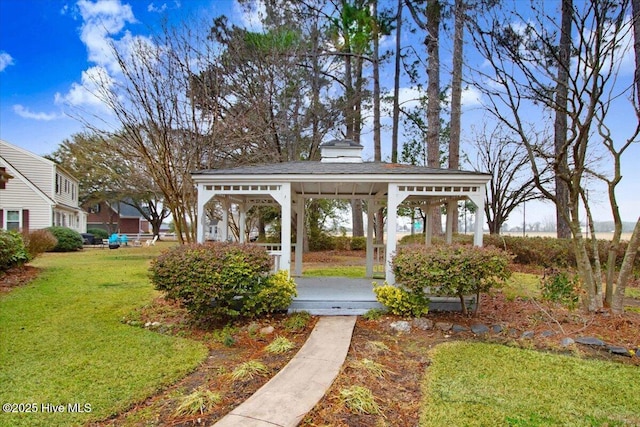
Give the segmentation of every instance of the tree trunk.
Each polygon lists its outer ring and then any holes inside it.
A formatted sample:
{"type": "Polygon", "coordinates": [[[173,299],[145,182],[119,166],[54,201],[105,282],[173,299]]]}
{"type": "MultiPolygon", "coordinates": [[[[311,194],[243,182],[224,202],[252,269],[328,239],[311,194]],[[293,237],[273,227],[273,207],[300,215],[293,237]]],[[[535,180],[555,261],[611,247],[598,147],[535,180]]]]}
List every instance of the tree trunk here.
{"type": "Polygon", "coordinates": [[[398,159],[398,144],[399,122],[399,111],[400,113],[399,102],[400,76],[401,56],[401,41],[402,13],[404,0],[398,0],[396,26],[396,46],[395,59],[394,82],[393,114],[392,142],[391,155],[391,163],[397,163],[398,159]]]}
{"type": "Polygon", "coordinates": [[[633,269],[635,258],[640,247],[640,218],[638,218],[631,237],[629,241],[618,277],[615,290],[612,301],[611,308],[613,313],[620,314],[624,312],[624,297],[627,283],[633,269]]]}
{"type": "MultiPolygon", "coordinates": [[[[454,28],[453,63],[452,75],[451,104],[450,139],[449,143],[448,164],[450,169],[460,169],[460,144],[461,122],[461,99],[462,85],[463,43],[466,7],[464,0],[455,0],[455,8],[454,15],[455,19],[454,28]]],[[[453,215],[453,233],[458,232],[458,209],[456,203],[454,211],[446,214],[453,215]]]]}
{"type": "MultiPolygon", "coordinates": [[[[428,126],[426,139],[427,151],[427,166],[434,168],[440,168],[440,152],[439,148],[440,126],[440,77],[439,68],[440,64],[439,55],[439,33],[441,14],[441,6],[439,0],[428,0],[426,8],[427,23],[426,26],[427,31],[426,42],[428,61],[428,66],[427,73],[428,77],[427,96],[427,124],[428,126]]],[[[441,213],[439,205],[430,210],[429,214],[432,230],[434,235],[442,235],[441,213]]]]}
{"type": "Polygon", "coordinates": [[[558,175],[566,176],[568,167],[566,154],[567,132],[567,106],[570,59],[572,13],[573,0],[562,0],[561,30],[558,54],[558,69],[556,89],[554,135],[554,145],[556,157],[560,160],[557,164],[555,183],[557,238],[571,238],[571,231],[568,223],[569,211],[569,192],[567,183],[558,175]]]}

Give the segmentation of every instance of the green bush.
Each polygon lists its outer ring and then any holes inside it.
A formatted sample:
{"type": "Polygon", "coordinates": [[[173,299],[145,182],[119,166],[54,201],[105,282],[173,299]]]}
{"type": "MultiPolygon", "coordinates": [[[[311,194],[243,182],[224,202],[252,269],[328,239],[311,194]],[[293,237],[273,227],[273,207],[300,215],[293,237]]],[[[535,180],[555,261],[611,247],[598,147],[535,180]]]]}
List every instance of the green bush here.
{"type": "Polygon", "coordinates": [[[436,295],[456,296],[460,298],[463,314],[468,312],[464,299],[466,295],[475,294],[477,298],[476,310],[478,306],[480,294],[487,292],[492,288],[501,286],[510,275],[508,267],[511,259],[504,251],[491,247],[479,247],[455,244],[449,246],[431,245],[433,246],[414,245],[401,248],[392,260],[392,266],[397,282],[414,295],[427,290],[436,295]]]}
{"type": "Polygon", "coordinates": [[[312,232],[309,236],[309,251],[320,251],[335,250],[336,246],[335,239],[331,236],[325,233],[321,232],[312,232]]]}
{"type": "Polygon", "coordinates": [[[247,316],[252,316],[275,312],[281,310],[287,309],[291,303],[294,296],[297,296],[296,284],[287,271],[280,271],[259,282],[253,292],[249,294],[243,304],[242,313],[247,316]]]}
{"type": "Polygon", "coordinates": [[[358,237],[353,237],[351,238],[351,242],[350,249],[354,251],[365,250],[366,248],[366,239],[365,237],[357,236],[358,237]]]}
{"type": "Polygon", "coordinates": [[[0,229],[0,272],[6,271],[16,266],[20,266],[29,261],[29,256],[25,246],[21,235],[17,232],[0,229]]]}
{"type": "MultiPolygon", "coordinates": [[[[513,254],[513,262],[519,264],[541,266],[547,268],[553,267],[557,268],[576,267],[576,260],[571,239],[560,239],[549,237],[529,237],[494,235],[484,235],[483,239],[485,246],[495,246],[513,254]]],[[[598,243],[598,251],[601,264],[606,266],[609,248],[612,243],[608,240],[600,239],[598,243]]],[[[424,244],[424,234],[404,236],[400,241],[400,245],[419,244],[424,244]]],[[[623,241],[616,248],[616,268],[620,267],[626,250],[627,242],[623,241]]],[[[474,236],[467,235],[453,235],[453,243],[472,245],[474,236]]],[[[444,244],[444,239],[435,236],[432,240],[434,245],[444,244]]],[[[636,257],[634,267],[636,271],[640,271],[640,257],[636,257]]],[[[590,242],[586,246],[592,261],[594,257],[590,242]]]]}
{"type": "Polygon", "coordinates": [[[565,272],[552,269],[546,272],[541,281],[541,290],[542,298],[549,301],[560,303],[573,310],[577,307],[581,290],[580,280],[577,276],[571,277],[565,272]]]}
{"type": "Polygon", "coordinates": [[[30,258],[33,259],[43,253],[51,251],[58,245],[58,241],[51,231],[43,229],[27,232],[23,232],[22,236],[25,246],[30,258]]]}
{"type": "Polygon", "coordinates": [[[57,245],[53,249],[53,251],[58,252],[68,252],[77,250],[82,249],[83,245],[83,241],[82,236],[78,232],[66,227],[53,226],[46,229],[52,233],[57,240],[57,245]]]}
{"type": "Polygon", "coordinates": [[[242,313],[243,304],[260,289],[260,284],[264,281],[271,267],[271,258],[263,248],[255,245],[217,242],[213,243],[182,245],[173,247],[153,261],[150,269],[152,282],[158,290],[164,291],[168,299],[180,301],[197,320],[206,320],[210,318],[223,318],[237,316],[242,313]]]}
{"type": "Polygon", "coordinates": [[[92,228],[87,230],[87,233],[94,235],[95,238],[100,239],[107,239],[109,238],[109,234],[106,230],[98,228],[92,228]]]}
{"type": "Polygon", "coordinates": [[[394,286],[386,284],[382,285],[374,284],[374,291],[376,298],[381,304],[385,305],[390,313],[398,316],[419,317],[428,313],[429,300],[424,291],[415,289],[412,291],[405,289],[402,285],[394,286]]]}

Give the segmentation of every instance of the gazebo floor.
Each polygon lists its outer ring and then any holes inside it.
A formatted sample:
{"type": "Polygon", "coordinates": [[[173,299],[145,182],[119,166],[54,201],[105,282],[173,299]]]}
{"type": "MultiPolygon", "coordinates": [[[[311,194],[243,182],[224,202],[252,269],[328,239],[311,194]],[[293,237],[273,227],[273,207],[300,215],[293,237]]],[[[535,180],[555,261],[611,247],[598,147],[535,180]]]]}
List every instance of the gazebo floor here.
{"type": "MultiPolygon", "coordinates": [[[[362,315],[372,309],[381,309],[385,307],[376,300],[373,290],[373,282],[383,283],[381,279],[359,279],[340,277],[298,277],[294,279],[297,285],[298,296],[293,301],[289,308],[289,312],[306,311],[313,315],[362,315]]],[[[458,298],[443,297],[431,296],[430,310],[437,311],[461,311],[460,302],[458,298]]],[[[473,302],[473,297],[469,297],[469,302],[473,302]]]]}

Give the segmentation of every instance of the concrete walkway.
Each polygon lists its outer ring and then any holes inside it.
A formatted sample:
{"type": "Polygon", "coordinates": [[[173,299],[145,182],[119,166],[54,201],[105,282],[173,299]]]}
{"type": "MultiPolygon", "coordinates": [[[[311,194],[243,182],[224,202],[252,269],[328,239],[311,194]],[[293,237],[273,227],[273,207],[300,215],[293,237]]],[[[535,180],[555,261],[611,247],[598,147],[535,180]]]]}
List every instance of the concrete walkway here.
{"type": "Polygon", "coordinates": [[[331,316],[320,318],[311,334],[303,346],[288,364],[275,376],[248,399],[215,424],[216,427],[253,427],[296,426],[324,395],[338,374],[347,354],[356,320],[356,316],[331,316]]]}

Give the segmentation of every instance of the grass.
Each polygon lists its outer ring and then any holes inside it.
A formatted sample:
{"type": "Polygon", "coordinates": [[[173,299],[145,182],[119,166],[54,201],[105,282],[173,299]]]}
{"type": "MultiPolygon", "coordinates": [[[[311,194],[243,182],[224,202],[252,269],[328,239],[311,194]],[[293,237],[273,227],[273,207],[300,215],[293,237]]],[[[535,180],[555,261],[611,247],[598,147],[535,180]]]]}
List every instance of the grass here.
{"type": "Polygon", "coordinates": [[[257,376],[265,376],[269,374],[269,370],[267,366],[261,362],[256,360],[250,360],[240,364],[240,365],[235,368],[231,374],[232,381],[244,381],[252,379],[257,376]]]}
{"type": "Polygon", "coordinates": [[[345,406],[354,413],[358,413],[375,415],[381,413],[380,409],[371,390],[365,387],[359,386],[352,386],[340,390],[340,399],[345,406]]]}
{"type": "Polygon", "coordinates": [[[164,335],[122,323],[122,318],[133,310],[150,302],[157,294],[147,278],[149,261],[159,253],[160,245],[154,248],[123,248],[116,250],[85,250],[77,253],[45,254],[32,264],[42,269],[40,276],[28,285],[0,296],[0,402],[6,402],[65,405],[77,403],[90,405],[92,411],[83,413],[52,413],[42,412],[27,414],[3,414],[0,418],[0,426],[61,426],[78,425],[108,417],[151,395],[182,377],[197,366],[207,356],[207,348],[201,343],[164,335]]]}
{"type": "Polygon", "coordinates": [[[359,278],[366,278],[366,266],[338,266],[306,268],[303,272],[303,277],[336,277],[359,278]]]}
{"type": "Polygon", "coordinates": [[[270,353],[277,354],[285,353],[295,348],[295,344],[285,337],[281,336],[277,336],[271,343],[265,347],[265,350],[270,353]]]}
{"type": "Polygon", "coordinates": [[[203,414],[208,412],[222,401],[222,396],[218,393],[203,388],[199,388],[188,395],[181,398],[180,403],[174,414],[179,416],[203,414]]]}
{"type": "Polygon", "coordinates": [[[514,272],[503,289],[503,292],[508,300],[513,300],[517,297],[524,298],[540,298],[540,276],[535,274],[514,272]]]}
{"type": "Polygon", "coordinates": [[[595,360],[581,360],[576,358],[508,347],[494,344],[455,342],[440,345],[431,352],[432,362],[427,372],[423,386],[424,394],[420,426],[464,425],[469,426],[530,426],[555,425],[578,426],[613,426],[640,425],[640,396],[632,386],[640,382],[640,370],[633,366],[595,360]]]}

